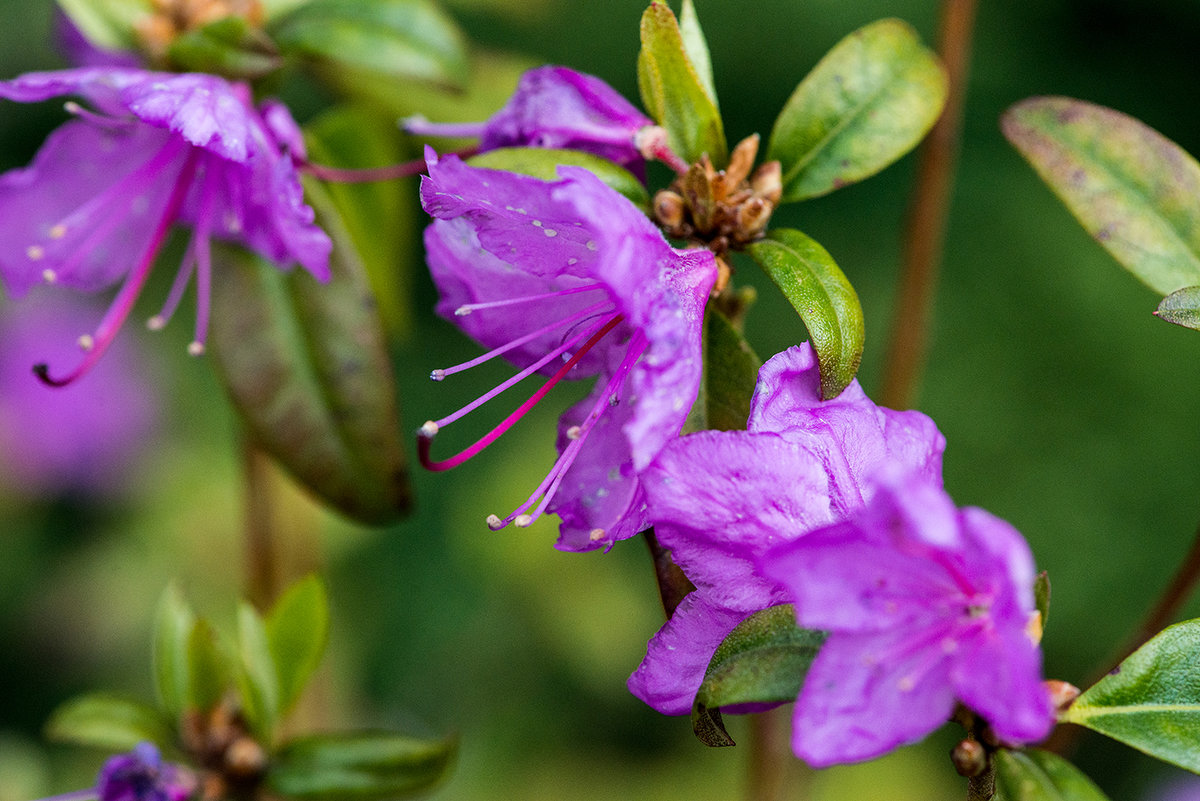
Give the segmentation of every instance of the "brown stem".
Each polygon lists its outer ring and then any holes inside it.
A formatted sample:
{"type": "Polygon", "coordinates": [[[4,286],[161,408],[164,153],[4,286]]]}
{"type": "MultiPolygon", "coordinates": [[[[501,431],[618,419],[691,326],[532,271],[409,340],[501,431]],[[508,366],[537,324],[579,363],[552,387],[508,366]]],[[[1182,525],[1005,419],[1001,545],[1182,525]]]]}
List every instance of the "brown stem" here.
{"type": "Polygon", "coordinates": [[[964,101],[977,0],[942,0],[938,49],[948,76],[948,95],[944,111],[919,149],[917,175],[906,225],[904,253],[897,299],[894,310],[881,397],[883,405],[903,409],[911,405],[923,366],[927,344],[929,321],[942,255],[954,173],[960,144],[964,101]]]}
{"type": "Polygon", "coordinates": [[[262,612],[270,607],[278,593],[278,555],[272,526],[273,512],[271,485],[271,466],[269,457],[245,435],[242,446],[246,498],[245,545],[246,598],[262,612]]]}
{"type": "Polygon", "coordinates": [[[749,716],[749,751],[747,764],[748,772],[745,797],[750,801],[781,801],[786,798],[791,800],[802,799],[807,794],[804,790],[811,772],[804,764],[792,757],[788,733],[790,729],[790,714],[787,707],[779,707],[749,716]]]}
{"type": "Polygon", "coordinates": [[[990,759],[988,766],[980,775],[968,778],[968,784],[967,801],[991,801],[995,794],[995,772],[994,765],[990,759]]]}

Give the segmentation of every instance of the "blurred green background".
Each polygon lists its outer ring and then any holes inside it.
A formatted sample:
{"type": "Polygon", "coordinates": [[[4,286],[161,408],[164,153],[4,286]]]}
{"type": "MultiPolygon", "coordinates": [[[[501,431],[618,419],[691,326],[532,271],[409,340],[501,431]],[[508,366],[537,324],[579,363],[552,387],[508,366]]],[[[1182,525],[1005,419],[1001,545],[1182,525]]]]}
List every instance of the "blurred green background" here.
{"type": "MultiPolygon", "coordinates": [[[[1045,644],[1047,675],[1081,683],[1125,638],[1186,549],[1200,514],[1200,336],[1151,317],[1157,297],[1130,278],[1081,230],[998,133],[997,117],[1009,104],[1033,94],[1068,94],[1123,110],[1200,154],[1200,84],[1196,82],[1200,5],[1196,0],[1013,0],[980,4],[964,134],[927,374],[917,402],[947,434],[946,485],[958,502],[986,507],[1023,531],[1054,586],[1045,644]]],[[[334,606],[334,637],[319,685],[300,717],[326,725],[378,725],[461,734],[460,762],[435,799],[722,799],[740,796],[745,770],[744,749],[708,750],[692,738],[687,720],[658,717],[623,687],[661,616],[644,545],[633,540],[604,555],[556,553],[552,524],[491,533],[482,518],[519,503],[553,459],[553,414],[574,396],[568,390],[474,461],[448,474],[414,476],[419,508],[412,518],[388,530],[363,530],[316,511],[296,492],[283,487],[280,513],[294,532],[293,562],[325,566],[334,606]]],[[[158,358],[148,390],[162,395],[166,421],[120,502],[32,501],[0,489],[0,801],[15,801],[87,785],[103,755],[44,744],[39,729],[55,705],[79,691],[106,687],[150,697],[149,628],[154,604],[168,580],[178,579],[194,603],[225,626],[238,591],[242,508],[236,426],[207,364],[183,354],[192,323],[189,310],[158,336],[131,325],[124,336],[148,340],[158,358]]],[[[869,21],[897,15],[934,40],[938,7],[930,0],[697,0],[730,139],[768,130],[793,86],[839,38],[869,21]]],[[[642,1],[455,0],[450,9],[478,45],[593,72],[636,99],[634,62],[642,1]]],[[[866,312],[868,341],[861,379],[870,394],[878,386],[914,160],[910,156],[874,179],[779,213],[776,223],[800,228],[822,242],[856,284],[866,312]]],[[[418,270],[410,335],[394,343],[405,429],[442,414],[484,387],[482,376],[433,386],[427,371],[468,358],[476,348],[431,313],[434,291],[418,270]]],[[[834,769],[811,776],[804,798],[955,799],[964,794],[945,757],[955,734],[948,727],[927,742],[870,765],[834,769]]],[[[50,3],[0,2],[0,76],[61,65],[49,44],[50,3]]],[[[1124,747],[1086,736],[1078,763],[1116,799],[1136,799],[1167,770],[1124,747]]],[[[736,279],[761,286],[747,334],[764,357],[798,341],[804,329],[747,263],[736,279]]],[[[0,167],[24,164],[61,113],[0,103],[0,167]]]]}

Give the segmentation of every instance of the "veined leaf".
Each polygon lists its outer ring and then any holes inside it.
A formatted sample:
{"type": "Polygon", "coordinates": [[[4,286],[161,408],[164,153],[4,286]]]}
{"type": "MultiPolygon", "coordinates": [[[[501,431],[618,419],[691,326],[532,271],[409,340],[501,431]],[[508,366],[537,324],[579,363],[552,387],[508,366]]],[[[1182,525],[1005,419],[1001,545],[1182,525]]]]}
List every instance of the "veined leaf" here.
{"type": "Polygon", "coordinates": [[[712,70],[710,51],[698,18],[694,3],[690,0],[683,0],[679,17],[679,28],[686,53],[696,72],[698,78],[715,106],[719,106],[712,70]]]}
{"type": "Polygon", "coordinates": [[[1087,690],[1060,716],[1060,720],[1085,726],[1129,745],[1157,758],[1200,773],[1200,684],[1197,680],[1197,666],[1200,662],[1200,618],[1171,626],[1154,637],[1125,660],[1112,672],[1087,690]]]}
{"type": "Polygon", "coordinates": [[[783,170],[783,203],[819,196],[879,172],[912,149],[931,128],[944,107],[948,91],[947,75],[934,53],[922,45],[915,31],[905,22],[888,18],[860,28],[837,44],[799,84],[775,122],[765,158],[779,160],[783,170]]]}
{"type": "Polygon", "coordinates": [[[1070,763],[1053,753],[1039,750],[1015,751],[1003,749],[994,754],[996,773],[996,794],[993,801],[1109,801],[1095,784],[1070,763]]]}
{"type": "Polygon", "coordinates": [[[267,780],[272,789],[284,797],[309,801],[381,801],[420,792],[438,781],[449,767],[456,750],[455,739],[425,739],[385,732],[352,732],[343,734],[313,736],[288,742],[273,758],[267,780]]]}
{"type": "Polygon", "coordinates": [[[1177,325],[1193,329],[1200,330],[1200,286],[1191,286],[1176,291],[1167,296],[1161,301],[1154,314],[1162,319],[1177,325]]]}
{"type": "Polygon", "coordinates": [[[329,607],[324,585],[316,575],[310,575],[290,587],[275,604],[265,621],[267,641],[279,681],[279,707],[282,714],[293,705],[319,664],[327,643],[329,626],[329,607]]]}
{"type": "Polygon", "coordinates": [[[196,622],[195,615],[175,585],[169,585],[159,604],[155,628],[152,652],[152,661],[155,685],[160,704],[170,717],[176,720],[187,709],[191,683],[189,665],[189,645],[196,622]]]}
{"type": "Polygon", "coordinates": [[[1126,269],[1156,292],[1167,295],[1182,288],[1200,285],[1200,165],[1184,150],[1138,120],[1111,109],[1064,97],[1033,97],[1010,107],[1002,117],[1002,129],[1008,138],[1090,234],[1126,269]]]}
{"type": "Polygon", "coordinates": [[[169,727],[156,709],[137,701],[113,695],[98,693],[78,697],[67,702],[54,711],[46,727],[46,736],[54,740],[115,751],[129,750],[145,740],[164,747],[170,740],[169,727]]]}
{"type": "Polygon", "coordinates": [[[765,238],[750,245],[746,251],[769,275],[801,317],[818,358],[823,399],[828,400],[837,396],[856,375],[864,345],[864,326],[861,306],[853,287],[829,254],[819,243],[799,231],[788,229],[769,231],[765,238]]]}
{"type": "Polygon", "coordinates": [[[261,741],[270,744],[280,712],[280,696],[279,679],[272,656],[264,623],[258,613],[248,603],[242,602],[238,610],[238,669],[236,678],[241,699],[241,708],[251,728],[261,741]]]}

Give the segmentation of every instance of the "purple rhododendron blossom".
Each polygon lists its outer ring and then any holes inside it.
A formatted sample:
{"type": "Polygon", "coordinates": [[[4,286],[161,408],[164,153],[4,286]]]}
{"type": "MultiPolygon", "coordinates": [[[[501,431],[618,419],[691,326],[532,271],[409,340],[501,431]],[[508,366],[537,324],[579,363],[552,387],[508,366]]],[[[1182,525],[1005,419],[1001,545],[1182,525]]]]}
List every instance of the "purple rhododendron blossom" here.
{"type": "Polygon", "coordinates": [[[298,262],[320,280],[328,279],[331,241],[314,223],[314,212],[305,203],[291,152],[301,144],[297,126],[279,105],[253,106],[248,87],[205,74],[171,74],[119,68],[88,68],[26,75],[0,83],[0,98],[29,103],[71,94],[87,101],[90,111],[68,103],[76,117],[52,133],[29,166],[0,174],[0,277],[9,291],[18,296],[42,281],[85,291],[97,291],[124,279],[112,304],[94,332],[79,339],[86,353],[81,364],[64,377],[42,376],[49,384],[64,385],[86,372],[106,349],[131,310],[171,226],[178,221],[191,225],[194,234],[162,313],[151,320],[152,328],[161,325],[178,303],[193,272],[196,276],[198,314],[192,352],[201,352],[206,335],[211,278],[210,237],[241,243],[282,267],[298,262]]]}
{"type": "Polygon", "coordinates": [[[644,170],[643,131],[653,128],[654,123],[611,87],[598,78],[559,66],[543,66],[523,73],[514,93],[505,106],[484,123],[460,124],[434,124],[417,117],[406,121],[406,131],[420,135],[478,138],[480,151],[509,147],[536,147],[580,150],[608,159],[641,175],[644,170]]]}
{"type": "Polygon", "coordinates": [[[136,746],[131,752],[113,757],[106,761],[98,777],[96,792],[98,801],[185,801],[195,790],[195,782],[190,773],[171,763],[164,762],[155,746],[144,742],[136,746]]]}
{"type": "Polygon", "coordinates": [[[55,358],[68,358],[76,351],[74,320],[92,312],[92,307],[78,298],[44,289],[33,292],[19,303],[0,303],[0,478],[7,488],[29,497],[71,493],[108,495],[122,491],[134,463],[151,437],[156,421],[157,395],[134,341],[115,343],[107,359],[77,383],[59,390],[29,379],[30,353],[39,353],[55,358]]]}
{"type": "Polygon", "coordinates": [[[688,435],[668,444],[642,476],[656,536],[697,589],[685,597],[664,627],[650,641],[645,658],[628,681],[632,693],[663,714],[688,714],[715,649],[737,624],[757,611],[788,601],[784,589],[760,573],[756,559],[774,545],[799,538],[814,528],[840,520],[869,501],[874,491],[872,475],[893,464],[940,485],[944,439],[930,418],[916,411],[895,411],[874,405],[854,380],[836,399],[821,401],[817,362],[808,343],[776,355],[761,367],[746,431],[704,431],[688,435]]]}
{"type": "Polygon", "coordinates": [[[1010,525],[978,508],[958,509],[942,489],[917,474],[886,473],[871,502],[848,518],[771,549],[759,558],[761,573],[785,586],[801,626],[829,633],[807,675],[794,710],[792,750],[815,767],[864,760],[921,738],[948,720],[958,699],[984,717],[1002,741],[1025,744],[1047,736],[1054,720],[1049,695],[1041,680],[1041,654],[1028,629],[1034,608],[1034,563],[1023,537],[1010,525]]]}
{"type": "Polygon", "coordinates": [[[424,232],[428,263],[441,296],[436,310],[492,352],[464,364],[433,372],[438,380],[501,354],[523,368],[516,376],[462,409],[421,429],[421,461],[431,469],[449,469],[480,451],[516,421],[560,379],[598,376],[593,393],[562,416],[558,444],[561,457],[529,499],[505,518],[490,517],[489,526],[528,525],[544,511],[556,512],[562,520],[558,548],[588,551],[634,535],[646,526],[645,499],[638,475],[668,441],[677,436],[696,397],[701,375],[701,332],[704,306],[716,276],[715,259],[708,250],[675,250],[640,209],[585,169],[563,166],[556,181],[469,166],[453,155],[440,160],[429,150],[429,173],[421,185],[423,207],[436,219],[424,232]],[[458,455],[437,463],[429,458],[430,441],[436,432],[535,371],[550,375],[548,382],[490,433],[458,455]]]}

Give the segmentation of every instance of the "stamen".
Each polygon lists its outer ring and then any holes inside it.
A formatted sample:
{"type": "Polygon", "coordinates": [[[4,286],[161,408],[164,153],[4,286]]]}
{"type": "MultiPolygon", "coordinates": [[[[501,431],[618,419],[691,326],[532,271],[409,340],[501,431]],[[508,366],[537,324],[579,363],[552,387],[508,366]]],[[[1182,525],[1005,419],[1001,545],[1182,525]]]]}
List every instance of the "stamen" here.
{"type": "Polygon", "coordinates": [[[423,466],[430,470],[441,471],[450,469],[468,460],[486,448],[520,419],[548,393],[583,357],[593,347],[625,318],[623,314],[617,314],[611,318],[585,342],[583,346],[548,379],[538,390],[503,421],[475,443],[454,456],[436,463],[430,459],[432,437],[418,436],[418,455],[423,466]]]}
{"type": "Polygon", "coordinates": [[[100,127],[117,131],[130,128],[134,121],[131,119],[114,117],[101,114],[86,108],[74,101],[66,101],[63,107],[70,114],[100,127]]]}
{"type": "Polygon", "coordinates": [[[447,376],[475,367],[538,338],[559,328],[565,327],[578,321],[612,308],[608,302],[593,305],[579,311],[574,314],[545,326],[471,360],[446,368],[435,369],[431,373],[431,380],[441,381],[447,376]]]}
{"type": "Polygon", "coordinates": [[[426,168],[426,162],[422,159],[396,164],[370,168],[340,168],[293,158],[297,169],[323,181],[339,183],[365,183],[386,181],[423,174],[426,168]]]}
{"type": "Polygon", "coordinates": [[[205,343],[198,341],[193,341],[187,346],[187,351],[190,356],[197,357],[203,355],[205,351],[205,343]]]}
{"type": "Polygon", "coordinates": [[[399,123],[401,130],[408,134],[418,136],[431,136],[445,138],[463,138],[478,139],[482,137],[487,123],[432,123],[422,115],[418,114],[401,119],[399,123]]]}
{"type": "Polygon", "coordinates": [[[610,378],[604,390],[599,396],[580,427],[577,438],[568,436],[571,441],[556,461],[547,475],[526,501],[501,521],[501,527],[511,521],[518,527],[526,527],[543,514],[582,448],[587,436],[613,399],[617,397],[630,371],[640,358],[647,345],[644,334],[638,330],[634,336],[621,363],[610,378]],[[526,513],[536,501],[537,505],[531,514],[526,513]]]}
{"type": "MultiPolygon", "coordinates": [[[[448,425],[481,406],[542,368],[600,329],[603,324],[597,324],[590,328],[578,333],[550,352],[491,390],[455,412],[435,422],[438,428],[448,425]]],[[[591,345],[585,345],[581,352],[585,352],[591,345]]]]}
{"type": "MultiPolygon", "coordinates": [[[[51,386],[66,386],[86,374],[105,352],[129,314],[148,277],[156,256],[177,216],[181,205],[191,185],[191,179],[195,166],[195,154],[190,152],[175,178],[171,194],[163,210],[150,241],[139,262],[130,272],[95,331],[85,358],[73,371],[60,378],[50,376],[48,365],[44,363],[34,365],[33,370],[40,380],[51,386]]],[[[171,150],[176,153],[178,149],[167,146],[162,151],[171,150]]],[[[159,160],[157,155],[151,162],[159,160]]]]}
{"type": "Polygon", "coordinates": [[[477,310],[500,308],[524,303],[533,302],[574,294],[596,290],[605,289],[605,284],[595,283],[548,293],[510,298],[499,300],[468,304],[464,304],[456,308],[454,312],[455,316],[465,316],[477,310]]]}

